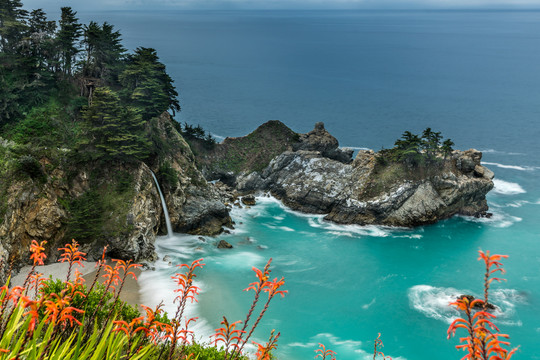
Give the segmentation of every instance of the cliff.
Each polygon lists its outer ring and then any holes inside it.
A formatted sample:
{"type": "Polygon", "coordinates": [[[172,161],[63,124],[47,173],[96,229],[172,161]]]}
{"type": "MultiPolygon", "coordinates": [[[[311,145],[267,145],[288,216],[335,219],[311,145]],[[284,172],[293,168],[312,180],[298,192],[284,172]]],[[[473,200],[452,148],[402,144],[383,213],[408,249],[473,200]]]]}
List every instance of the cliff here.
{"type": "Polygon", "coordinates": [[[46,240],[49,259],[53,262],[57,257],[57,248],[74,238],[81,244],[83,251],[88,252],[90,257],[98,258],[104,245],[108,245],[109,256],[139,261],[155,259],[154,242],[157,234],[165,232],[163,212],[156,186],[151,175],[151,169],[155,172],[161,183],[175,231],[212,235],[220,232],[222,225],[231,224],[228,210],[219,198],[212,184],[208,184],[194,164],[194,157],[188,145],[176,130],[172,119],[166,113],[151,120],[147,131],[155,146],[160,146],[160,152],[146,161],[76,161],[72,150],[39,148],[19,145],[5,141],[0,142],[0,177],[0,255],[4,262],[4,269],[11,260],[18,266],[27,261],[29,244],[33,240],[41,241],[46,240]]]}
{"type": "Polygon", "coordinates": [[[481,165],[482,154],[477,150],[454,151],[446,157],[441,156],[428,162],[414,166],[397,162],[384,163],[378,160],[379,154],[372,151],[360,151],[353,162],[352,151],[339,149],[337,140],[326,131],[320,122],[309,134],[299,134],[298,141],[288,150],[278,155],[261,171],[244,171],[236,173],[232,182],[236,190],[243,193],[269,191],[292,209],[310,213],[326,214],[325,219],[344,224],[374,224],[409,227],[432,223],[458,214],[483,217],[488,208],[485,196],[493,187],[493,173],[481,165]]]}

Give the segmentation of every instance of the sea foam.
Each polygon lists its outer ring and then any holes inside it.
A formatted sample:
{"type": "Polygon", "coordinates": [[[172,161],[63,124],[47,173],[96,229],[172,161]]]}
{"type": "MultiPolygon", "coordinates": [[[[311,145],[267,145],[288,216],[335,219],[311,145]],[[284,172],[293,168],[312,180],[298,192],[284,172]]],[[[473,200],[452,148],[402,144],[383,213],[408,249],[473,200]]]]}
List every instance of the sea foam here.
{"type": "Polygon", "coordinates": [[[494,166],[501,168],[508,169],[510,169],[522,171],[533,171],[537,169],[537,167],[527,166],[511,165],[507,165],[498,163],[490,162],[485,162],[484,160],[483,165],[494,166]]]}
{"type": "MultiPolygon", "coordinates": [[[[436,287],[428,285],[416,285],[409,289],[408,294],[410,306],[427,317],[443,321],[449,324],[458,317],[463,316],[454,308],[448,304],[455,301],[460,295],[467,294],[471,294],[478,298],[483,298],[479,295],[476,295],[468,290],[460,290],[450,287],[436,287]]],[[[494,313],[497,317],[498,322],[511,326],[522,326],[522,321],[516,318],[516,304],[522,304],[526,303],[526,298],[524,294],[514,289],[497,289],[490,292],[490,302],[497,306],[497,310],[494,313]]]]}
{"type": "Polygon", "coordinates": [[[510,182],[499,179],[494,179],[493,181],[494,185],[494,189],[493,191],[498,194],[505,195],[513,195],[525,193],[527,192],[517,183],[510,182]]]}

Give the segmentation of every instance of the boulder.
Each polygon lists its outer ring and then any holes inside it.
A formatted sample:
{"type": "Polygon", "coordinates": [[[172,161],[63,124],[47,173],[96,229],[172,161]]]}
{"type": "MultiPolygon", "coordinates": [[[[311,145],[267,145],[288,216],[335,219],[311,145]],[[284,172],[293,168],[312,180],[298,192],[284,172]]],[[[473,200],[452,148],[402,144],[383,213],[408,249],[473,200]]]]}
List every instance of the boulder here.
{"type": "Polygon", "coordinates": [[[231,244],[224,240],[220,240],[217,245],[217,248],[220,249],[230,249],[234,247],[231,244]]]}
{"type": "Polygon", "coordinates": [[[351,149],[340,149],[338,140],[325,129],[323,121],[315,124],[314,129],[306,134],[300,134],[299,143],[293,145],[294,151],[315,151],[320,153],[324,157],[345,163],[350,163],[352,160],[352,155],[354,151],[351,149]]]}
{"type": "Polygon", "coordinates": [[[256,205],[256,201],[255,196],[251,195],[246,195],[241,198],[241,202],[245,205],[248,206],[252,206],[256,205]]]}

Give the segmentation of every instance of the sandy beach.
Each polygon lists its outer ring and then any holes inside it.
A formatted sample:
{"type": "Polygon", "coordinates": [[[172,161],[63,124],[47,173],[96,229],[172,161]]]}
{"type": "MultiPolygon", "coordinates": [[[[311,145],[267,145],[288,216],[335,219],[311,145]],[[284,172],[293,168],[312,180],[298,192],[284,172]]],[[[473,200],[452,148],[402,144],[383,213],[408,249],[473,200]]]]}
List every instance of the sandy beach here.
{"type": "MultiPolygon", "coordinates": [[[[120,297],[122,300],[132,305],[140,305],[140,287],[137,281],[128,276],[122,290],[120,297]]],[[[36,271],[42,273],[44,277],[48,278],[49,277],[61,279],[65,279],[68,268],[68,263],[55,263],[36,267],[36,271]]],[[[86,283],[91,285],[96,275],[96,262],[82,262],[82,266],[75,265],[72,271],[72,279],[76,268],[82,273],[86,283]]],[[[24,266],[17,275],[13,276],[11,282],[12,286],[22,286],[32,266],[24,266]]],[[[139,268],[133,271],[138,278],[141,272],[139,268]]],[[[102,276],[103,272],[101,270],[100,281],[103,280],[102,276]]]]}

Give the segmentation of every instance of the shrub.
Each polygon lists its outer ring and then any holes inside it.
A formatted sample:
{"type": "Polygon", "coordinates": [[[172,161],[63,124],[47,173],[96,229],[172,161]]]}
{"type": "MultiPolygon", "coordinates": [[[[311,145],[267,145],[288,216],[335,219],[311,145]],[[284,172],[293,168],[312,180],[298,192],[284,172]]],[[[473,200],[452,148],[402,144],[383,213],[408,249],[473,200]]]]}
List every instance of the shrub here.
{"type": "Polygon", "coordinates": [[[16,169],[19,173],[24,174],[35,180],[46,181],[46,176],[43,171],[42,167],[38,160],[37,160],[31,155],[23,155],[17,159],[16,164],[16,169]]]}

